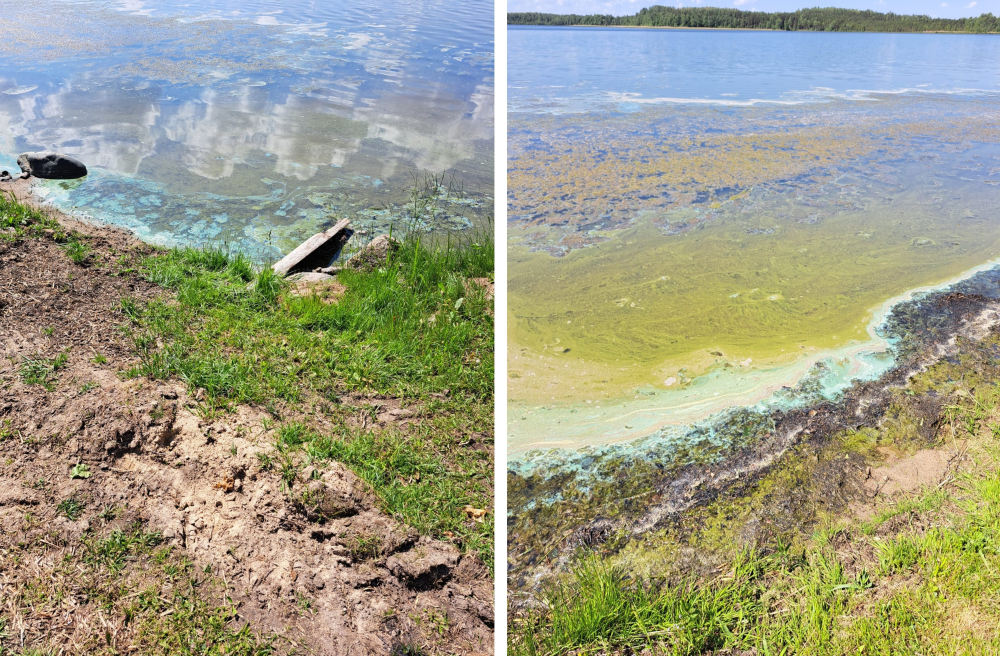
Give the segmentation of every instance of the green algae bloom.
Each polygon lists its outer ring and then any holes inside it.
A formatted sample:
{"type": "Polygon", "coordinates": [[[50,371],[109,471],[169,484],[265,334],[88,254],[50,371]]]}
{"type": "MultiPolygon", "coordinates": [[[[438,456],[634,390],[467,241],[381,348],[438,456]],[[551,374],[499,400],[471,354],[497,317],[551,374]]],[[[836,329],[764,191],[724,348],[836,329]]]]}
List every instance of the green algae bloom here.
{"type": "Polygon", "coordinates": [[[731,404],[754,404],[784,386],[794,385],[813,363],[833,357],[850,360],[873,338],[873,320],[883,303],[914,288],[942,283],[1000,256],[1000,225],[992,218],[1000,163],[995,126],[1000,114],[987,104],[969,100],[960,115],[950,99],[880,98],[876,101],[793,108],[703,112],[657,109],[626,116],[577,115],[512,125],[509,251],[509,380],[512,458],[535,446],[569,447],[618,441],[648,434],[655,425],[629,420],[633,412],[698,406],[673,423],[696,421],[731,404]]]}

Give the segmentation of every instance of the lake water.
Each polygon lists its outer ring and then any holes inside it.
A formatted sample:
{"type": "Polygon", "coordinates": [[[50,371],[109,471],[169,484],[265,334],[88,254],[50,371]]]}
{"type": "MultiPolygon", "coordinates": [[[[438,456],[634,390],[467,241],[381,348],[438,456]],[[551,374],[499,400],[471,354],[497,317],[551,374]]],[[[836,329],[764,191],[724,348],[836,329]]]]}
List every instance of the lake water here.
{"type": "Polygon", "coordinates": [[[236,2],[232,0],[85,2],[12,3],[0,16],[0,54],[9,64],[0,75],[0,164],[12,170],[19,152],[54,149],[80,158],[92,171],[81,183],[44,182],[38,190],[58,207],[131,229],[147,241],[164,245],[226,243],[264,260],[282,255],[303,239],[345,217],[372,233],[408,223],[427,230],[461,230],[489,219],[493,184],[493,10],[488,0],[411,2],[236,2]],[[413,216],[412,190],[434,199],[418,216],[413,216]]]}
{"type": "Polygon", "coordinates": [[[511,113],[600,110],[630,100],[636,103],[705,103],[733,105],[795,103],[838,98],[865,98],[865,91],[966,93],[1000,91],[1000,42],[992,35],[883,34],[616,28],[513,27],[508,27],[509,105],[511,113]]]}
{"type": "Polygon", "coordinates": [[[788,407],[800,402],[796,388],[833,397],[855,378],[874,378],[893,364],[879,325],[894,303],[922,288],[942,285],[1000,258],[1000,39],[988,36],[796,33],[576,28],[509,28],[509,390],[510,460],[537,460],[545,449],[576,449],[618,443],[678,439],[688,427],[736,407],[788,407]]]}

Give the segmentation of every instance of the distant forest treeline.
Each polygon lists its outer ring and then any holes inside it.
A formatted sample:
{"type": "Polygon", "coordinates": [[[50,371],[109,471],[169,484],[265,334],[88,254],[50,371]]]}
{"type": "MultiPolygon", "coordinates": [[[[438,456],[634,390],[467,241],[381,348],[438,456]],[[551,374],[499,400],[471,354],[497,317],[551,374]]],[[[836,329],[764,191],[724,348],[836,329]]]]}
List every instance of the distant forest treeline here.
{"type": "Polygon", "coordinates": [[[675,8],[656,5],[629,16],[558,14],[530,12],[508,12],[508,25],[679,27],[698,28],[724,28],[858,32],[931,32],[1000,33],[1000,18],[987,13],[975,18],[945,19],[919,15],[905,15],[862,10],[831,8],[800,9],[794,12],[763,12],[711,7],[675,8]]]}

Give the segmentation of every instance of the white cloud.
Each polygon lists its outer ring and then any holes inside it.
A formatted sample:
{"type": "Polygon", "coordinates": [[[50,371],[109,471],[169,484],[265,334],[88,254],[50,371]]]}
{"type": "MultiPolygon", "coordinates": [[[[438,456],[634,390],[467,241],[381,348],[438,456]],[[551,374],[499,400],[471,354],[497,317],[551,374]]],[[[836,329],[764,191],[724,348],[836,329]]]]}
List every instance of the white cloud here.
{"type": "Polygon", "coordinates": [[[740,6],[754,2],[754,0],[734,0],[734,6],[740,6]]]}
{"type": "Polygon", "coordinates": [[[948,3],[942,3],[941,6],[947,8],[949,6],[948,3]]]}
{"type": "Polygon", "coordinates": [[[966,9],[970,9],[976,6],[978,2],[974,1],[965,6],[966,9]]]}

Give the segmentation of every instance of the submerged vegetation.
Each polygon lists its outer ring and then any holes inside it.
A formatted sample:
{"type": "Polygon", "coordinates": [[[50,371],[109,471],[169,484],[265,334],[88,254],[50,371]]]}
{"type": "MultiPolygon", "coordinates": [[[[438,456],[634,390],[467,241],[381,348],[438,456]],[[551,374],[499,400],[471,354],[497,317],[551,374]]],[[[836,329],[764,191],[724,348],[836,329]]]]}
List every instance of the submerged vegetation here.
{"type": "Polygon", "coordinates": [[[764,376],[780,386],[819,352],[837,349],[855,365],[850,342],[868,342],[870,317],[887,300],[916,287],[945,281],[993,258],[1000,234],[990,216],[1000,136],[977,117],[995,112],[980,99],[886,95],[868,102],[838,102],[781,107],[638,107],[635,112],[598,112],[511,119],[509,178],[513,189],[509,235],[509,359],[512,439],[522,448],[565,439],[570,425],[575,437],[599,442],[604,423],[583,426],[573,418],[589,400],[620,427],[628,416],[684,396],[683,407],[722,410],[711,403],[717,391],[727,405],[739,389],[742,404],[756,404],[751,377],[764,376]],[[947,126],[942,112],[963,108],[947,126]],[[693,403],[690,394],[700,394],[705,406],[693,403]]]}
{"type": "Polygon", "coordinates": [[[939,32],[1000,33],[1000,18],[988,12],[977,17],[955,19],[935,18],[925,15],[911,15],[829,7],[802,9],[792,12],[768,12],[708,7],[670,7],[655,5],[628,16],[560,14],[532,12],[508,12],[508,25],[595,26],[716,28],[797,31],[881,32],[939,32]]]}

